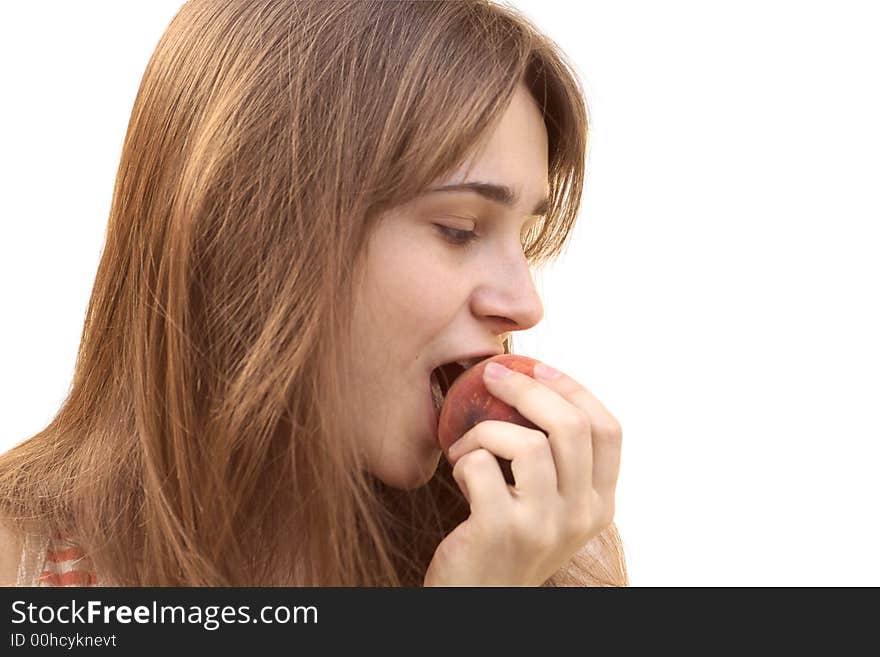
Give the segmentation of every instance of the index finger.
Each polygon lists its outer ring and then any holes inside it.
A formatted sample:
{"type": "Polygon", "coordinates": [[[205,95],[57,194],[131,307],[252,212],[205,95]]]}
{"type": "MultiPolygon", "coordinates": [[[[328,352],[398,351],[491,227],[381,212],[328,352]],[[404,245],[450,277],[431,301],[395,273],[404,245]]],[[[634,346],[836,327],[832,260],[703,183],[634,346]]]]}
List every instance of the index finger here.
{"type": "Polygon", "coordinates": [[[488,365],[484,372],[484,382],[490,394],[513,407],[524,417],[543,430],[547,435],[557,476],[557,489],[560,495],[570,501],[582,500],[592,494],[592,451],[589,419],[587,414],[549,386],[525,373],[510,370],[495,379],[488,365]]]}

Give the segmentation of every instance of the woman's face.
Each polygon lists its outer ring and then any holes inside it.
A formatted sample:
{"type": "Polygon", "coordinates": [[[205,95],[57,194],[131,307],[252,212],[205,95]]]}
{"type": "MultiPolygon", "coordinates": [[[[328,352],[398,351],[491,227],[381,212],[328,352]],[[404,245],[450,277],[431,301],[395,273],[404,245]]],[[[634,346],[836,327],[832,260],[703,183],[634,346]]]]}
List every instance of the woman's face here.
{"type": "Polygon", "coordinates": [[[505,186],[516,196],[511,203],[472,191],[429,192],[387,213],[379,222],[366,250],[361,282],[356,291],[353,327],[357,347],[351,382],[362,396],[363,407],[355,413],[370,472],[389,486],[408,490],[423,485],[432,477],[442,454],[436,435],[436,418],[431,401],[429,374],[437,366],[460,358],[503,353],[502,341],[507,333],[531,328],[541,320],[544,311],[522,249],[525,232],[537,220],[548,191],[548,141],[540,109],[522,83],[482,152],[474,154],[457,173],[429,188],[474,182],[505,186]],[[467,236],[454,231],[475,231],[475,238],[463,244],[454,243],[467,236]]]}

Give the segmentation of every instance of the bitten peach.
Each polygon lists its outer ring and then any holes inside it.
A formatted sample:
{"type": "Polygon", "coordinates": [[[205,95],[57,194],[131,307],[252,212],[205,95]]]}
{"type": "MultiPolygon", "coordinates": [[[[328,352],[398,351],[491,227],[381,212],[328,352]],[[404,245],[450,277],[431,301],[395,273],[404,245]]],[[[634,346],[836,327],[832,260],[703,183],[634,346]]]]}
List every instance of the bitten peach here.
{"type": "Polygon", "coordinates": [[[455,380],[447,393],[440,413],[438,429],[438,439],[445,455],[451,445],[475,425],[484,420],[502,420],[530,428],[540,429],[536,425],[524,417],[514,408],[490,394],[483,381],[483,371],[488,363],[495,362],[515,371],[534,377],[533,369],[538,360],[515,354],[502,354],[483,361],[465,371],[455,380]]]}

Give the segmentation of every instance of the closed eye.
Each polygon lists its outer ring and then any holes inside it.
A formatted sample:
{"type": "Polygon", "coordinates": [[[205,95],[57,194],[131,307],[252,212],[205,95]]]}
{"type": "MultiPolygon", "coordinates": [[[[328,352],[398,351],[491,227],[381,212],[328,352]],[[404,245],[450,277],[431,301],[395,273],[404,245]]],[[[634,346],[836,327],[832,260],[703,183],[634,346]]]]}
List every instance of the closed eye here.
{"type": "Polygon", "coordinates": [[[474,231],[470,231],[452,228],[441,224],[434,224],[447,241],[455,245],[461,246],[465,246],[469,244],[478,237],[474,231]]]}

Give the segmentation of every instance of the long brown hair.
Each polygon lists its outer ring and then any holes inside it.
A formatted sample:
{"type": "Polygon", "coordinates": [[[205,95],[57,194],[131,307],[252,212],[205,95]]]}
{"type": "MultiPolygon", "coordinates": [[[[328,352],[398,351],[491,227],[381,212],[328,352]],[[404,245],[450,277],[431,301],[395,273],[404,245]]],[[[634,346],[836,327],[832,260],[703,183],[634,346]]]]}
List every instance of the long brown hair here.
{"type": "MultiPolygon", "coordinates": [[[[189,0],[171,21],[146,67],[131,115],[119,164],[104,246],[81,337],[72,386],[59,412],[46,428],[0,457],[0,498],[4,517],[22,532],[45,534],[63,531],[75,536],[104,581],[127,586],[420,585],[436,544],[470,512],[444,458],[431,482],[413,491],[392,490],[365,472],[357,447],[356,419],[344,413],[350,395],[342,375],[350,357],[352,288],[365,242],[385,211],[409,200],[457,166],[499,120],[520,80],[527,85],[544,114],[549,140],[550,213],[526,237],[525,255],[539,267],[562,252],[581,202],[587,141],[587,107],[576,75],[560,49],[514,8],[485,0],[454,2],[382,2],[189,0]]],[[[546,584],[627,584],[622,545],[613,524],[546,584]]]]}

